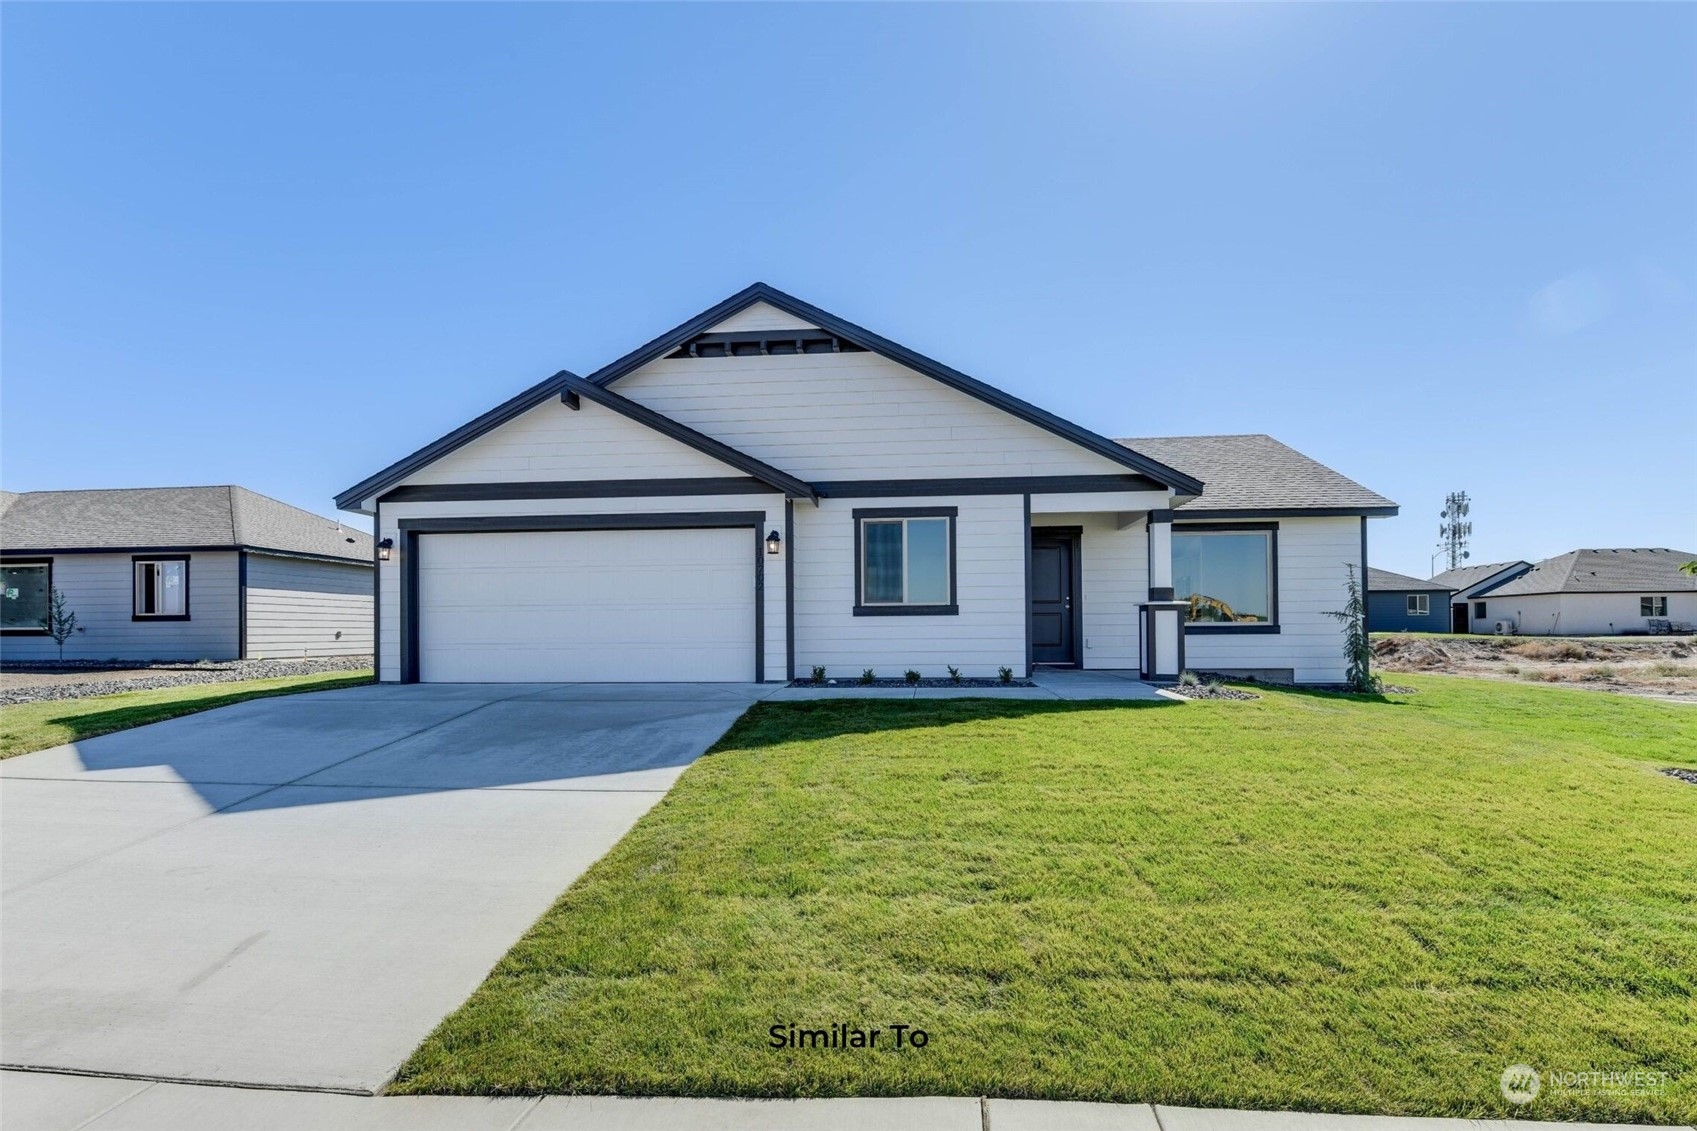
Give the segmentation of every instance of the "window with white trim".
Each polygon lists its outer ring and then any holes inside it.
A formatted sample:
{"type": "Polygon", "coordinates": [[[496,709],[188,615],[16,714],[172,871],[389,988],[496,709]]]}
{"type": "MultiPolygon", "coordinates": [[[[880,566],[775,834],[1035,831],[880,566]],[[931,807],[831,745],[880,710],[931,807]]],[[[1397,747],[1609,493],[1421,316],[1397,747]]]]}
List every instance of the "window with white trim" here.
{"type": "Polygon", "coordinates": [[[1640,615],[1644,617],[1667,617],[1667,596],[1641,596],[1640,601],[1640,615]]]}
{"type": "Polygon", "coordinates": [[[133,561],[133,619],[188,619],[188,560],[184,558],[169,559],[141,559],[133,561]]]}
{"type": "Polygon", "coordinates": [[[1430,595],[1426,593],[1409,593],[1407,597],[1407,603],[1406,607],[1407,615],[1414,616],[1425,616],[1430,614],[1430,595]]]}

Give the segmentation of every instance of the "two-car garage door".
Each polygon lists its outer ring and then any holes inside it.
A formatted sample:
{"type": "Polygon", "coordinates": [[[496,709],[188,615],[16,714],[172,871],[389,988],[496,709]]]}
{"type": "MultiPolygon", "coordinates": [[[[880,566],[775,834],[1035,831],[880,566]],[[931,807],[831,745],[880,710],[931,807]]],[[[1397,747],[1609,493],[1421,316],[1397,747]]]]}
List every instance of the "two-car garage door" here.
{"type": "Polygon", "coordinates": [[[755,679],[755,556],[752,532],[746,527],[717,528],[424,534],[417,538],[418,677],[425,682],[748,681],[755,679]]]}

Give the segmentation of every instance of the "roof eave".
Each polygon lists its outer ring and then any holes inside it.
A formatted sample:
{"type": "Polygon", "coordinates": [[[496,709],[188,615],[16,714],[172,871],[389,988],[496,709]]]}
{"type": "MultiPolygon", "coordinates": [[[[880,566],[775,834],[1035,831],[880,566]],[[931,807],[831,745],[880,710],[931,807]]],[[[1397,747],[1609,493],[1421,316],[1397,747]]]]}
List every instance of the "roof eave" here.
{"type": "Polygon", "coordinates": [[[587,380],[604,388],[755,303],[763,302],[1035,425],[1121,465],[1138,471],[1181,494],[1200,495],[1204,487],[1201,481],[978,380],[768,285],[757,282],[589,376],[587,380]]]}

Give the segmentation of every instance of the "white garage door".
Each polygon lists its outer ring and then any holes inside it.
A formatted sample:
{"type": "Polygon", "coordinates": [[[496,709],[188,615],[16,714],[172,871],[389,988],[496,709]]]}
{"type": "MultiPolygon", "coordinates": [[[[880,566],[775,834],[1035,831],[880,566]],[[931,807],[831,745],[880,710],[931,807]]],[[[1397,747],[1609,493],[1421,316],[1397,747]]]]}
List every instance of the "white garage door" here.
{"type": "Polygon", "coordinates": [[[755,628],[753,540],[748,528],[619,531],[429,534],[418,538],[419,679],[426,682],[498,682],[753,681],[755,628]]]}

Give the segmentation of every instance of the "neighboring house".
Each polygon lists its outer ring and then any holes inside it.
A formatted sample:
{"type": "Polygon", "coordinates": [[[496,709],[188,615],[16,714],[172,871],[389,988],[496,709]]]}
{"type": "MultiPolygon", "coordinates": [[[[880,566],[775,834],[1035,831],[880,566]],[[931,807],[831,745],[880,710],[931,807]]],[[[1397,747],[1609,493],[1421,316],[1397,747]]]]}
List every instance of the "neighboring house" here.
{"type": "Polygon", "coordinates": [[[1496,621],[1511,621],[1517,633],[1532,635],[1588,635],[1643,634],[1652,627],[1651,620],[1697,624],[1697,577],[1680,572],[1679,566],[1697,556],[1692,553],[1661,548],[1627,548],[1619,549],[1578,549],[1540,562],[1516,576],[1474,593],[1476,631],[1491,631],[1496,621]]]}
{"type": "Polygon", "coordinates": [[[852,680],[869,667],[881,675],[1027,673],[1036,663],[1132,670],[1172,679],[1184,665],[1327,683],[1343,678],[1342,627],[1326,613],[1345,604],[1345,565],[1365,566],[1367,516],[1395,514],[1396,505],[1264,436],[1112,441],[759,283],[587,377],[561,372],[340,494],[336,505],[375,517],[378,534],[379,678],[390,681],[781,680],[822,665],[830,678],[852,680]]]}
{"type": "Polygon", "coordinates": [[[1368,571],[1368,627],[1372,632],[1449,632],[1451,628],[1450,607],[1451,589],[1432,581],[1425,581],[1390,571],[1370,567],[1368,571]]]}
{"type": "Polygon", "coordinates": [[[373,547],[370,535],[237,486],[10,493],[0,495],[0,571],[3,576],[0,653],[8,660],[58,659],[59,649],[45,631],[50,589],[61,589],[79,627],[63,647],[66,660],[199,660],[371,654],[373,547]]]}
{"type": "Polygon", "coordinates": [[[1456,633],[1491,633],[1495,629],[1487,616],[1487,602],[1475,599],[1482,593],[1521,575],[1532,568],[1532,563],[1525,561],[1513,561],[1464,566],[1440,573],[1431,580],[1432,584],[1450,588],[1450,631],[1456,633]]]}

